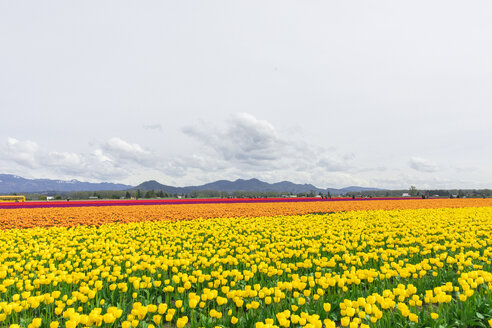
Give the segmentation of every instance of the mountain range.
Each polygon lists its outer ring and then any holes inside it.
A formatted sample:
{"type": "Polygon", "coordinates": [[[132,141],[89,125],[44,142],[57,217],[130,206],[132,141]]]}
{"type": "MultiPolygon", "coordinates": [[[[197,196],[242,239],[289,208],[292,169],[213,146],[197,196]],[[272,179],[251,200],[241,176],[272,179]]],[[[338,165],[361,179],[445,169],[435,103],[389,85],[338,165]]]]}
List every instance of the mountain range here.
{"type": "Polygon", "coordinates": [[[117,190],[126,190],[132,188],[133,186],[123,184],[111,183],[97,183],[83,182],[76,180],[63,180],[41,179],[27,179],[19,176],[7,174],[0,174],[0,193],[27,193],[46,192],[50,191],[57,192],[90,191],[117,190]]]}
{"type": "Polygon", "coordinates": [[[230,193],[236,191],[256,192],[301,193],[308,193],[312,192],[319,193],[344,194],[348,192],[355,192],[377,190],[383,190],[376,188],[369,188],[354,186],[339,189],[333,188],[322,189],[310,184],[296,184],[288,181],[284,181],[275,183],[269,183],[256,179],[238,179],[234,181],[221,180],[197,186],[176,187],[162,184],[154,180],[147,181],[135,186],[107,182],[99,183],[82,182],[77,180],[26,179],[15,175],[4,174],[0,174],[0,193],[29,193],[54,191],[63,192],[86,191],[127,190],[133,190],[150,191],[148,190],[162,191],[169,194],[187,194],[194,191],[217,191],[230,193]]]}
{"type": "Polygon", "coordinates": [[[235,191],[258,192],[273,192],[282,193],[282,192],[295,194],[300,193],[308,193],[312,192],[319,193],[344,194],[348,192],[355,192],[375,190],[383,190],[376,188],[369,188],[354,186],[339,189],[331,188],[322,189],[310,184],[297,184],[287,181],[278,182],[270,184],[254,178],[249,180],[239,179],[234,181],[224,180],[217,181],[198,186],[176,187],[161,184],[155,180],[147,181],[133,188],[133,190],[139,189],[143,191],[153,190],[157,191],[161,190],[166,193],[171,194],[187,194],[194,191],[219,191],[231,193],[235,191]]]}

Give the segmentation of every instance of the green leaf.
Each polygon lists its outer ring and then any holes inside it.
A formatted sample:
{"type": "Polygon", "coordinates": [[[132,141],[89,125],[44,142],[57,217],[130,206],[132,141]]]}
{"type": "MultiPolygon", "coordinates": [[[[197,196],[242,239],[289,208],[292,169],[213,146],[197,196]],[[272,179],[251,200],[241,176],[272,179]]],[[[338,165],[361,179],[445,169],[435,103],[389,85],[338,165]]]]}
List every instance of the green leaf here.
{"type": "Polygon", "coordinates": [[[474,321],[468,322],[467,328],[468,327],[470,326],[485,327],[483,323],[482,322],[473,320],[474,321]]]}
{"type": "Polygon", "coordinates": [[[481,314],[482,313],[477,312],[476,313],[476,317],[482,320],[486,318],[481,314]]]}

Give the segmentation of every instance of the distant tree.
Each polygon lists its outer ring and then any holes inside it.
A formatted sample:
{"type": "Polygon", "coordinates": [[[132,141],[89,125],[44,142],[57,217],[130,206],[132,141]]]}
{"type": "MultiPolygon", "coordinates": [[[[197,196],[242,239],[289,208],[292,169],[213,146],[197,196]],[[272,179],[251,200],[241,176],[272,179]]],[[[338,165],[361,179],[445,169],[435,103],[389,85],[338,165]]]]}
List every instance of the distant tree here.
{"type": "Polygon", "coordinates": [[[129,191],[126,191],[125,198],[126,199],[130,199],[131,197],[131,195],[129,191]]]}
{"type": "Polygon", "coordinates": [[[62,198],[62,196],[61,195],[57,195],[53,198],[56,200],[61,200],[62,198]]]}
{"type": "Polygon", "coordinates": [[[264,196],[267,197],[279,197],[279,196],[278,192],[274,191],[269,191],[265,193],[264,196]]]}
{"type": "Polygon", "coordinates": [[[137,189],[136,195],[136,199],[142,198],[142,193],[140,189],[137,189]]]}
{"type": "Polygon", "coordinates": [[[409,190],[409,195],[413,197],[417,196],[418,192],[417,188],[415,186],[411,186],[409,190]]]}
{"type": "Polygon", "coordinates": [[[154,190],[150,190],[145,193],[145,198],[155,198],[156,196],[155,192],[154,190]]]}

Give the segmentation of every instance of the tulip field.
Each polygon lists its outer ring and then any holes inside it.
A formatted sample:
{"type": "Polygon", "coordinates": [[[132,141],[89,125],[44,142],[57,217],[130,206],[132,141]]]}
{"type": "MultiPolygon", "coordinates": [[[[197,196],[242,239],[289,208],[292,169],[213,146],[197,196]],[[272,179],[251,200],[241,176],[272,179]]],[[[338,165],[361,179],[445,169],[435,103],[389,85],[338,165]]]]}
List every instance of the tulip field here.
{"type": "Polygon", "coordinates": [[[49,208],[0,208],[0,327],[124,327],[194,327],[441,327],[492,327],[492,199],[425,199],[328,202],[201,204],[186,204],[49,208]]]}

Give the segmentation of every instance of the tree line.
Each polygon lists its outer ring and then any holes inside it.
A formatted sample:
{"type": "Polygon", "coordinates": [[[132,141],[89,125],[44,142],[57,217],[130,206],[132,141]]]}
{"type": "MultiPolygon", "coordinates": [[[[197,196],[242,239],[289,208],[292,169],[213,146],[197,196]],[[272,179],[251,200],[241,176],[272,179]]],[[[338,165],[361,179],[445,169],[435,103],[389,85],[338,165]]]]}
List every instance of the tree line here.
{"type": "Polygon", "coordinates": [[[313,190],[309,192],[301,193],[283,192],[269,191],[265,192],[239,191],[228,192],[211,190],[192,191],[184,194],[168,193],[161,190],[142,190],[104,191],[53,192],[24,194],[27,200],[45,200],[49,197],[53,197],[57,200],[116,199],[153,199],[196,198],[267,198],[290,197],[314,197],[329,198],[342,196],[343,197],[361,198],[392,197],[402,197],[403,193],[411,197],[415,197],[430,198],[434,197],[457,198],[480,198],[492,196],[492,190],[486,189],[418,189],[413,186],[408,189],[394,190],[381,190],[354,192],[350,192],[340,195],[334,195],[329,192],[322,193],[313,190]]]}

